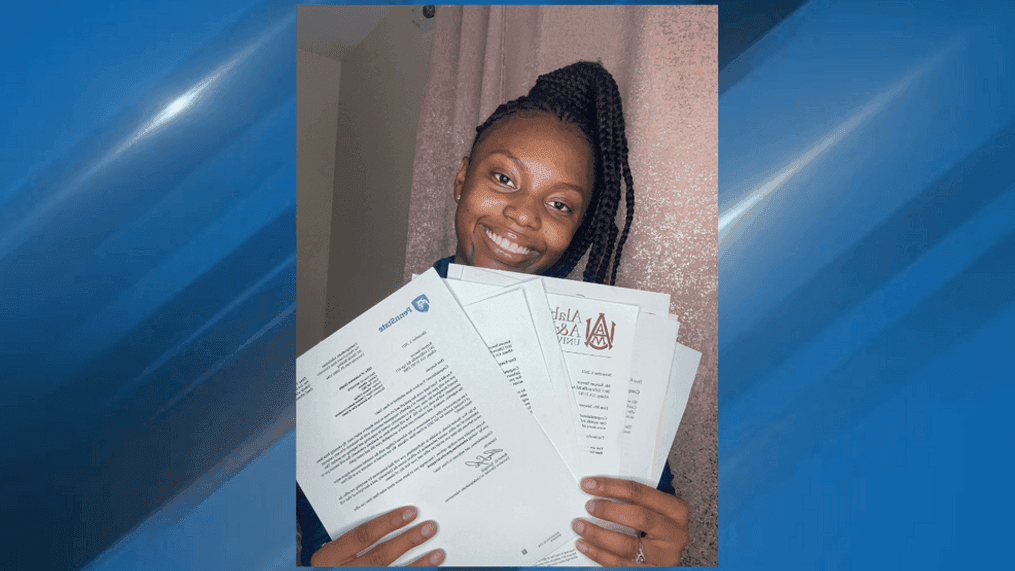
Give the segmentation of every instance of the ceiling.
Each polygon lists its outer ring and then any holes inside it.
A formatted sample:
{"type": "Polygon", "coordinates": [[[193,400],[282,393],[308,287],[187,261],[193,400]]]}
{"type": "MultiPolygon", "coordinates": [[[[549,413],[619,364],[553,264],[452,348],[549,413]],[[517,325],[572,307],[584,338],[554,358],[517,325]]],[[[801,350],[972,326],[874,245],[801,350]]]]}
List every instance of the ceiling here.
{"type": "Polygon", "coordinates": [[[307,6],[303,5],[297,8],[297,44],[298,48],[340,61],[368,35],[387,15],[393,6],[331,5],[323,5],[307,6]]]}

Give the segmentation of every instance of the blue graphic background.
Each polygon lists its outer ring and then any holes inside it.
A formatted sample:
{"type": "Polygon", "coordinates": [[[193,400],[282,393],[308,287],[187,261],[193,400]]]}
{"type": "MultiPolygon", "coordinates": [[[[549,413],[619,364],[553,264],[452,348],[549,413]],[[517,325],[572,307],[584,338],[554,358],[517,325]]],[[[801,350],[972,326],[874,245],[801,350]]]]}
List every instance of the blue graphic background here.
{"type": "MultiPolygon", "coordinates": [[[[295,9],[282,1],[154,2],[30,3],[8,7],[0,24],[4,69],[0,167],[0,451],[3,568],[92,569],[285,569],[295,565],[293,347],[295,296],[295,9]]],[[[1014,501],[1009,484],[1014,455],[1008,411],[1015,389],[1007,359],[1015,332],[1015,34],[1015,11],[1002,2],[948,2],[919,6],[769,0],[720,4],[720,564],[721,568],[986,567],[1003,558],[1014,501]]]]}

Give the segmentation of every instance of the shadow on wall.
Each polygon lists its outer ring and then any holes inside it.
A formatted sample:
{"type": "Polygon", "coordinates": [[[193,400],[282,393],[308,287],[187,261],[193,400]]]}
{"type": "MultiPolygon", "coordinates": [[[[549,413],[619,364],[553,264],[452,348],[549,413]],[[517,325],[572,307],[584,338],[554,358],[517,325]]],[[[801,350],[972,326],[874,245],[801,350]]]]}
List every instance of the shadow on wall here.
{"type": "Polygon", "coordinates": [[[429,61],[432,33],[414,22],[418,17],[410,6],[376,8],[359,6],[300,6],[297,22],[334,21],[339,22],[362,21],[349,30],[373,29],[356,44],[337,27],[333,43],[306,40],[301,27],[301,46],[314,51],[299,50],[297,78],[298,117],[297,278],[297,354],[306,350],[400,287],[404,266],[410,190],[417,128],[429,61]]]}

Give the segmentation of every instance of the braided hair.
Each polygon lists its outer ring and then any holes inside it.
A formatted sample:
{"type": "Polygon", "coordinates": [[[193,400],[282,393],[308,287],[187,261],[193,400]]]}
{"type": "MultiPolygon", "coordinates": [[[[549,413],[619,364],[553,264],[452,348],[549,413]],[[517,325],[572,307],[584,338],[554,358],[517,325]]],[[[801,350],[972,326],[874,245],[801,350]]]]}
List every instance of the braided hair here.
{"type": "Polygon", "coordinates": [[[585,282],[605,283],[609,271],[609,284],[614,284],[622,250],[628,236],[634,212],[633,181],[628,162],[628,150],[620,94],[616,83],[610,73],[598,63],[581,61],[540,76],[528,94],[501,105],[478,127],[469,157],[470,164],[475,149],[489,128],[499,121],[521,112],[545,112],[555,116],[564,123],[576,126],[584,136],[593,156],[594,184],[586,212],[568,247],[561,256],[543,275],[562,278],[569,274],[587,250],[590,254],[582,277],[585,282]],[[615,219],[621,195],[621,182],[626,186],[626,220],[618,243],[615,219]]]}

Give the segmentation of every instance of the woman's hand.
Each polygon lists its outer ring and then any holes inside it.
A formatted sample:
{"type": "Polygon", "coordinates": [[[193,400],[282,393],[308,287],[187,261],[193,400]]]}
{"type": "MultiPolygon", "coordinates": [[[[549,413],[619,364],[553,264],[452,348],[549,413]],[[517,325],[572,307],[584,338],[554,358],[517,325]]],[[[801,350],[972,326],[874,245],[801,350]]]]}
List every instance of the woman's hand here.
{"type": "MultiPolygon", "coordinates": [[[[404,532],[364,552],[369,547],[391,532],[408,524],[416,518],[417,514],[416,508],[406,506],[392,511],[360,525],[337,539],[326,544],[311,557],[311,566],[388,566],[409,550],[423,543],[434,536],[437,530],[437,522],[427,521],[410,528],[404,532]]],[[[428,553],[410,563],[409,566],[425,566],[438,565],[445,560],[445,551],[438,549],[428,553]]]]}
{"type": "Polygon", "coordinates": [[[605,566],[632,566],[639,549],[639,545],[643,546],[644,564],[655,566],[679,566],[681,553],[688,542],[687,520],[688,516],[687,504],[679,498],[630,480],[597,477],[583,479],[581,483],[583,491],[592,495],[620,500],[627,504],[592,498],[586,505],[587,511],[597,518],[626,526],[645,533],[645,537],[631,536],[620,532],[608,530],[583,519],[574,519],[573,530],[582,537],[575,543],[578,550],[599,564],[605,566]]]}

